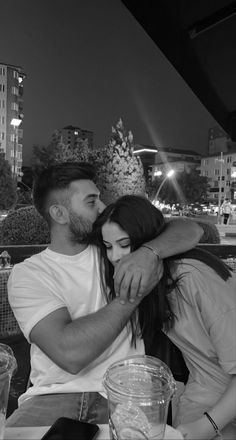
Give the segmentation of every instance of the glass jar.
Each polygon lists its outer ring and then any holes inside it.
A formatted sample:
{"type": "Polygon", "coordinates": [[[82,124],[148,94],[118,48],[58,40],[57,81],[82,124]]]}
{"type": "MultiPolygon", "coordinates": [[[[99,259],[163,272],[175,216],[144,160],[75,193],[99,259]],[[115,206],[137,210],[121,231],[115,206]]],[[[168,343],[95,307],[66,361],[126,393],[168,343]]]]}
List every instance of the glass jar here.
{"type": "Polygon", "coordinates": [[[110,436],[112,440],[124,440],[132,439],[155,440],[164,438],[165,429],[169,403],[176,389],[176,384],[172,374],[168,366],[159,359],[149,356],[136,356],[124,359],[113,364],[108,368],[104,376],[104,386],[106,390],[108,399],[110,436]]]}

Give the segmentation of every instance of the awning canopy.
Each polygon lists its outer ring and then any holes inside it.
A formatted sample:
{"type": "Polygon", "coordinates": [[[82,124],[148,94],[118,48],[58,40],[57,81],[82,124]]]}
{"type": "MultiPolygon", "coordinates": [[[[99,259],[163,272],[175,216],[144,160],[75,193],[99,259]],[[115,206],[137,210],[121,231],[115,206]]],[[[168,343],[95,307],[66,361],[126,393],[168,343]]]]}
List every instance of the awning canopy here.
{"type": "Polygon", "coordinates": [[[236,1],[224,0],[122,0],[123,3],[179,73],[202,103],[224,130],[228,133],[232,140],[236,142],[236,1]]]}

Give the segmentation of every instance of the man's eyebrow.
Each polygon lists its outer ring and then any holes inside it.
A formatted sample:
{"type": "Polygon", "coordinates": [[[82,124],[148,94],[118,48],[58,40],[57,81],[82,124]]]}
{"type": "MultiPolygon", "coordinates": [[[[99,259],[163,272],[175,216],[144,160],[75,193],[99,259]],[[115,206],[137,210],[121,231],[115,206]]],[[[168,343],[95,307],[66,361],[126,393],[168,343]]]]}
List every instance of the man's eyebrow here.
{"type": "Polygon", "coordinates": [[[95,199],[93,198],[98,198],[99,197],[99,193],[95,193],[93,194],[94,193],[86,195],[85,200],[92,198],[95,199]]]}

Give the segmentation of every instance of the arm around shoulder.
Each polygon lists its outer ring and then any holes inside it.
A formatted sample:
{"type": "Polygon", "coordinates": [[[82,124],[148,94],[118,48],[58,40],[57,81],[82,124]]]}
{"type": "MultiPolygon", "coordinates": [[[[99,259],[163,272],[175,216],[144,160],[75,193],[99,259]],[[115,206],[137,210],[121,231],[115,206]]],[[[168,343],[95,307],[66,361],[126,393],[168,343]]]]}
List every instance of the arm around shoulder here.
{"type": "Polygon", "coordinates": [[[166,227],[163,233],[148,243],[152,248],[157,250],[158,254],[162,259],[180,253],[187,251],[191,249],[197,245],[204,232],[200,225],[193,220],[180,218],[181,219],[174,219],[170,220],[166,223],[166,227]]]}

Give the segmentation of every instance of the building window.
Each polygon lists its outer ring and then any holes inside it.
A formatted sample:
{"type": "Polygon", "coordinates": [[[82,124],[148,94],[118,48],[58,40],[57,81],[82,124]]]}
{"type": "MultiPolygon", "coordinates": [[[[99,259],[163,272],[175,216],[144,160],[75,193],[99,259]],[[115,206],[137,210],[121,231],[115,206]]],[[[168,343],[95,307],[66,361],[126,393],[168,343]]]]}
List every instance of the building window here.
{"type": "Polygon", "coordinates": [[[230,174],[231,169],[229,168],[227,168],[227,175],[231,175],[230,174]]]}
{"type": "Polygon", "coordinates": [[[2,132],[0,134],[0,139],[3,140],[4,140],[5,136],[5,134],[6,133],[2,132]]]}
{"type": "Polygon", "coordinates": [[[214,187],[218,187],[218,181],[214,181],[214,187]]]}
{"type": "Polygon", "coordinates": [[[13,77],[17,79],[18,79],[19,74],[18,73],[18,72],[14,70],[13,73],[13,77]]]}
{"type": "Polygon", "coordinates": [[[214,175],[218,176],[219,174],[219,169],[215,169],[214,171],[214,175]]]}
{"type": "Polygon", "coordinates": [[[231,182],[232,181],[226,181],[226,186],[230,186],[231,182]]]}
{"type": "Polygon", "coordinates": [[[10,137],[10,141],[13,142],[14,142],[15,138],[14,134],[11,134],[10,137]]]}
{"type": "Polygon", "coordinates": [[[17,111],[18,111],[18,104],[14,102],[12,102],[11,105],[11,109],[17,111]]]}
{"type": "Polygon", "coordinates": [[[0,92],[4,92],[5,90],[5,85],[4,84],[0,84],[0,92]]]}
{"type": "Polygon", "coordinates": [[[11,93],[18,96],[19,92],[18,93],[18,88],[14,86],[11,88],[11,93]]]}
{"type": "Polygon", "coordinates": [[[231,163],[232,161],[232,156],[228,156],[227,159],[227,163],[231,163]]]}
{"type": "Polygon", "coordinates": [[[4,110],[5,106],[5,100],[2,100],[2,107],[4,110]]]}
{"type": "Polygon", "coordinates": [[[6,68],[2,67],[0,69],[0,75],[3,75],[4,77],[5,73],[5,69],[6,68]]]}
{"type": "Polygon", "coordinates": [[[5,123],[5,116],[2,116],[1,119],[1,124],[4,125],[5,123]]]}

